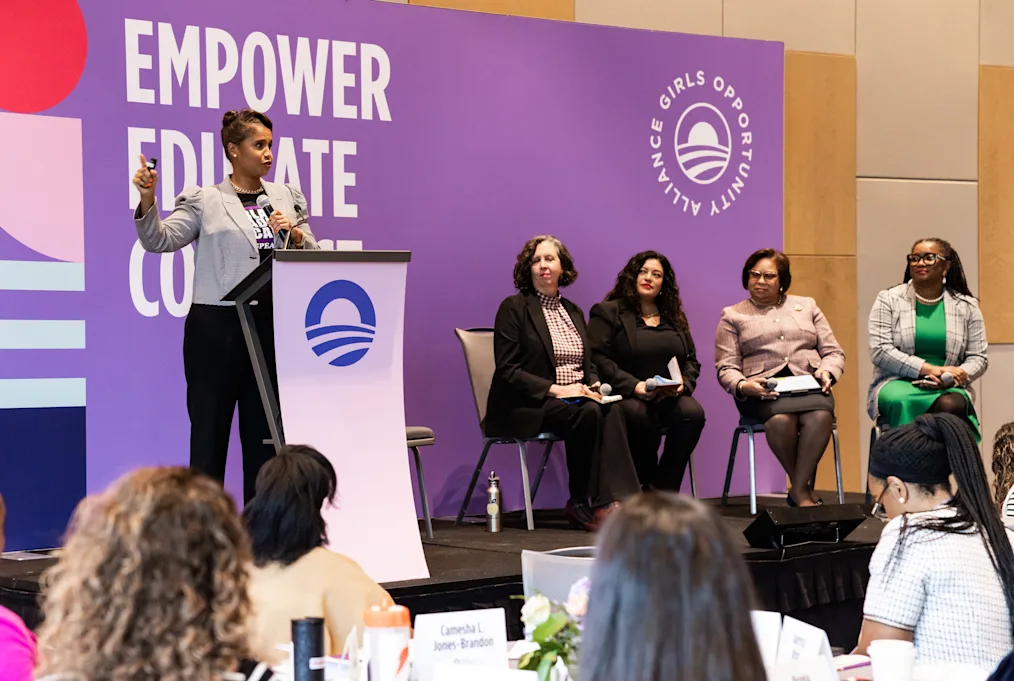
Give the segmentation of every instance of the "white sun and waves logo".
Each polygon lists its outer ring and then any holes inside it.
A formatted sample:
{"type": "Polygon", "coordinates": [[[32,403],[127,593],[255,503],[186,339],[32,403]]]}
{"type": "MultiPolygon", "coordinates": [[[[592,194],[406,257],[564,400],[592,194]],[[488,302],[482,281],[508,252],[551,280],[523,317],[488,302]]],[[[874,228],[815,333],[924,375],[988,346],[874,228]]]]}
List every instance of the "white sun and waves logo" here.
{"type": "Polygon", "coordinates": [[[745,109],[743,100],[722,76],[709,77],[701,70],[673,79],[659,97],[659,112],[651,120],[650,139],[652,167],[657,173],[657,181],[677,209],[691,217],[718,215],[733,207],[745,189],[753,160],[753,134],[749,115],[745,109]],[[671,147],[664,142],[671,138],[671,147]]]}

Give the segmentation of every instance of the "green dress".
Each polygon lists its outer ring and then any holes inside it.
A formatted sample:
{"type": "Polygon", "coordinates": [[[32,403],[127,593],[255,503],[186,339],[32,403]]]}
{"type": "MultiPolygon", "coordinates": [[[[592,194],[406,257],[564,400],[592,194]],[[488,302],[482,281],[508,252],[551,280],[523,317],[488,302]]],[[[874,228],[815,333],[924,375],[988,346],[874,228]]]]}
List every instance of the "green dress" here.
{"type": "MultiPolygon", "coordinates": [[[[927,412],[934,401],[943,393],[959,393],[964,396],[968,405],[968,418],[975,428],[977,440],[981,440],[980,426],[968,393],[962,388],[954,387],[943,390],[926,390],[913,385],[909,380],[897,379],[884,384],[878,395],[878,410],[887,419],[890,428],[913,422],[917,416],[927,412]]],[[[943,302],[927,305],[917,301],[915,337],[915,354],[931,365],[942,366],[946,361],[946,320],[943,302]]]]}

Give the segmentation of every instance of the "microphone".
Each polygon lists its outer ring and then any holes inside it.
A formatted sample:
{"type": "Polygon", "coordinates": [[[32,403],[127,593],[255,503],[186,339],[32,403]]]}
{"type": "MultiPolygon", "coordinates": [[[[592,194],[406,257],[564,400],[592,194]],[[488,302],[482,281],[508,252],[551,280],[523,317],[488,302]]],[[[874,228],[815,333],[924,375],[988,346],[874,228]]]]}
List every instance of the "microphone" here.
{"type": "Polygon", "coordinates": [[[599,387],[599,393],[603,396],[609,396],[612,391],[611,385],[607,383],[602,383],[599,387]]]}
{"type": "Polygon", "coordinates": [[[655,378],[648,378],[645,382],[645,390],[648,392],[652,392],[658,387],[658,383],[655,378]]]}
{"type": "Polygon", "coordinates": [[[769,391],[773,391],[777,389],[779,383],[774,377],[770,377],[766,379],[766,387],[769,391]]]}
{"type": "Polygon", "coordinates": [[[955,384],[955,380],[953,376],[950,372],[945,372],[941,374],[940,379],[941,383],[944,388],[950,388],[955,384]]]}
{"type": "MultiPolygon", "coordinates": [[[[261,194],[256,201],[257,205],[265,211],[269,217],[274,211],[271,205],[269,197],[265,194],[261,194]]],[[[283,239],[283,248],[287,247],[288,242],[289,232],[286,228],[278,232],[279,236],[283,239]]]]}

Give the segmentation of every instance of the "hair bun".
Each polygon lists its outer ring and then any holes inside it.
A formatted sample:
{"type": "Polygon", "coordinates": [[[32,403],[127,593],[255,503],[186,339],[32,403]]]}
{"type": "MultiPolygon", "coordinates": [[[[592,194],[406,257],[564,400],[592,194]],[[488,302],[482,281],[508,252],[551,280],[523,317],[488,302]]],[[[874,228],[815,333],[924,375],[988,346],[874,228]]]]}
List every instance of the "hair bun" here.
{"type": "Polygon", "coordinates": [[[237,120],[239,116],[238,112],[234,110],[229,110],[223,115],[222,122],[223,127],[227,126],[237,120]]]}
{"type": "Polygon", "coordinates": [[[925,413],[918,416],[914,422],[920,432],[927,437],[938,442],[943,442],[944,436],[942,431],[936,414],[925,413]]]}

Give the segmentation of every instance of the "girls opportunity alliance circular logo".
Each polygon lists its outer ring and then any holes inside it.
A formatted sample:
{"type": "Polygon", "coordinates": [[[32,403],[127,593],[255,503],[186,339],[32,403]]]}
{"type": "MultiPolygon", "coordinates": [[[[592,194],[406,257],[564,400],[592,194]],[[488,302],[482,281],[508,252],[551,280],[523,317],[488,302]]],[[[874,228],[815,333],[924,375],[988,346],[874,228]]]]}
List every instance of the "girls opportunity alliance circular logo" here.
{"type": "Polygon", "coordinates": [[[733,207],[746,187],[753,158],[752,133],[749,116],[734,88],[721,76],[709,77],[701,70],[674,79],[659,97],[660,112],[652,118],[650,141],[653,170],[658,171],[657,182],[677,209],[693,217],[717,215],[733,207]]]}

